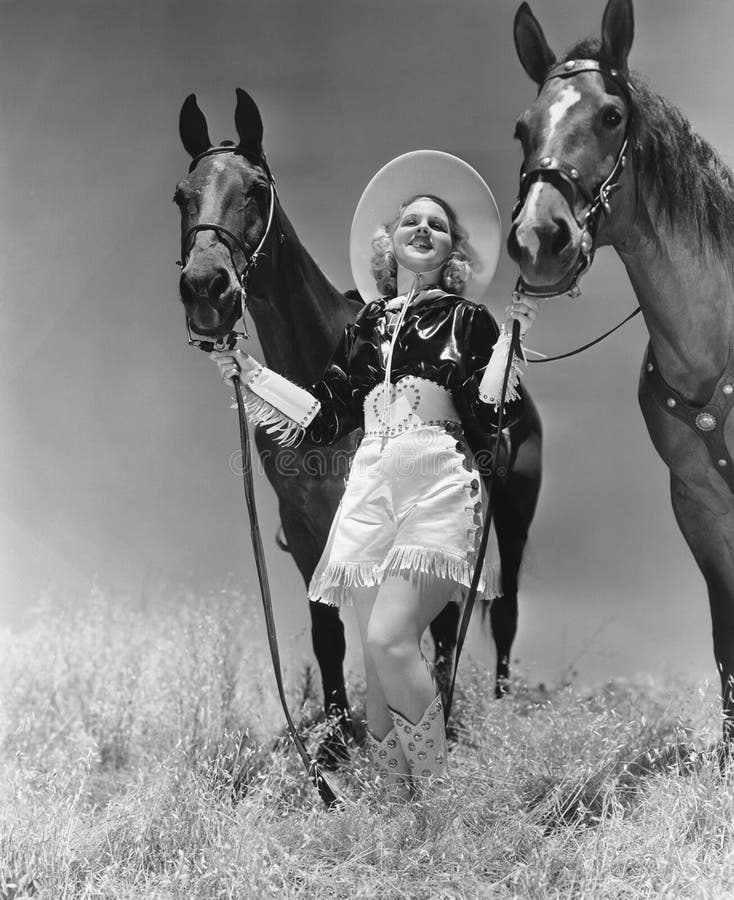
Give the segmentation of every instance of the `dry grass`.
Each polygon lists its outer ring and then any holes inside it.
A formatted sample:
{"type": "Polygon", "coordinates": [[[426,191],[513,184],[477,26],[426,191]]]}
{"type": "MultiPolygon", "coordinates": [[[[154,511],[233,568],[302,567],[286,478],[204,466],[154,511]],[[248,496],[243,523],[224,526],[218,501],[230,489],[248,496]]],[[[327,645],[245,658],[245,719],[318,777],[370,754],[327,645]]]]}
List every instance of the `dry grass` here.
{"type": "MultiPolygon", "coordinates": [[[[238,898],[558,898],[725,897],[734,894],[734,779],[723,777],[709,746],[718,730],[716,690],[650,682],[611,684],[588,693],[572,686],[548,692],[515,683],[511,697],[496,703],[488,675],[464,670],[457,705],[458,739],[451,753],[453,783],[428,801],[409,805],[390,804],[355,750],[353,765],[339,776],[349,801],[338,811],[325,811],[304,779],[295,753],[273,749],[281,724],[259,618],[248,600],[228,593],[201,599],[183,596],[152,611],[127,610],[98,596],[72,609],[44,608],[36,626],[7,643],[0,679],[0,898],[238,898]]],[[[304,685],[294,687],[291,708],[298,709],[304,685]]]]}

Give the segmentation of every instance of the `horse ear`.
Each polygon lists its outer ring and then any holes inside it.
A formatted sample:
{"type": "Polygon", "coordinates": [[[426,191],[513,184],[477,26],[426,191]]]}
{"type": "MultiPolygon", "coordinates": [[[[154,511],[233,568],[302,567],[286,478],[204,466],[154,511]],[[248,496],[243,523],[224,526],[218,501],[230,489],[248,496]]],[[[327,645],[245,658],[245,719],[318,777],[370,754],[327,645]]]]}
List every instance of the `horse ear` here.
{"type": "Polygon", "coordinates": [[[521,63],[527,74],[539,85],[543,83],[546,73],[557,59],[550,48],[540,25],[531,10],[527,2],[523,2],[518,9],[514,21],[514,37],[517,53],[521,63]]]}
{"type": "Polygon", "coordinates": [[[622,70],[627,70],[627,59],[633,41],[634,31],[634,21],[632,0],[609,0],[605,10],[602,25],[602,51],[612,64],[622,70]]]}
{"type": "Polygon", "coordinates": [[[183,103],[179,118],[179,132],[184,147],[193,159],[212,146],[208,133],[207,123],[205,118],[198,106],[195,94],[190,94],[183,103]]]}
{"type": "Polygon", "coordinates": [[[244,90],[236,88],[237,102],[235,117],[235,123],[240,142],[239,146],[246,151],[258,155],[262,155],[263,124],[258,107],[250,95],[244,90]]]}

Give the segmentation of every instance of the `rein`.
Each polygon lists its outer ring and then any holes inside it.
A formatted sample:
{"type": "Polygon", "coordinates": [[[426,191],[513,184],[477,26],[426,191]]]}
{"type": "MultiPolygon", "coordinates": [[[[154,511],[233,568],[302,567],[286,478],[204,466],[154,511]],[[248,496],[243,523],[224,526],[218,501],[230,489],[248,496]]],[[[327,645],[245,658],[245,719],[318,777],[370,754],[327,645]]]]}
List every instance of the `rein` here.
{"type": "Polygon", "coordinates": [[[515,319],[513,326],[511,342],[503,378],[498,414],[497,431],[494,444],[491,471],[486,483],[488,496],[487,509],[484,521],[481,540],[477,553],[477,558],[470,588],[464,605],[457,635],[452,680],[444,703],[444,720],[448,723],[452,704],[460,657],[465,640],[476,599],[489,537],[491,523],[493,518],[496,494],[495,487],[499,467],[498,462],[503,425],[505,399],[514,355],[522,356],[520,341],[520,323],[515,319]]]}
{"type": "Polygon", "coordinates": [[[238,372],[232,379],[236,396],[243,466],[243,484],[249,519],[253,549],[263,605],[268,640],[279,697],[290,735],[307,771],[309,777],[327,808],[332,808],[339,805],[340,799],[335,791],[330,785],[317,763],[310,757],[307,749],[292,719],[287,703],[283,682],[278,643],[270,589],[255,500],[249,432],[238,372]]]}
{"type": "MultiPolygon", "coordinates": [[[[608,337],[641,312],[641,308],[638,306],[620,322],[596,338],[570,351],[555,356],[536,359],[526,359],[527,364],[539,364],[551,362],[573,357],[594,346],[608,337]]],[[[517,299],[525,293],[518,288],[512,293],[517,299]]]]}
{"type": "MultiPolygon", "coordinates": [[[[328,809],[339,805],[341,798],[328,782],[316,761],[312,759],[294,723],[288,707],[283,680],[271,594],[255,499],[249,431],[238,373],[232,380],[237,403],[243,470],[243,485],[250,526],[251,537],[263,608],[269,646],[278,693],[288,730],[310,779],[328,809]]],[[[274,179],[263,157],[256,162],[264,167],[268,177],[270,200],[267,224],[255,250],[250,254],[241,240],[229,230],[217,223],[200,223],[188,229],[181,239],[182,268],[186,264],[192,236],[202,231],[213,231],[228,250],[240,285],[243,332],[232,331],[214,341],[199,339],[192,336],[188,315],[186,321],[188,344],[206,352],[214,350],[232,350],[240,338],[249,338],[245,322],[246,303],[249,281],[271,232],[275,217],[276,195],[274,179]],[[244,256],[245,264],[241,272],[237,270],[232,244],[244,256]]],[[[218,153],[242,152],[234,146],[227,145],[209,149],[192,160],[189,172],[193,170],[201,158],[218,153]]]]}

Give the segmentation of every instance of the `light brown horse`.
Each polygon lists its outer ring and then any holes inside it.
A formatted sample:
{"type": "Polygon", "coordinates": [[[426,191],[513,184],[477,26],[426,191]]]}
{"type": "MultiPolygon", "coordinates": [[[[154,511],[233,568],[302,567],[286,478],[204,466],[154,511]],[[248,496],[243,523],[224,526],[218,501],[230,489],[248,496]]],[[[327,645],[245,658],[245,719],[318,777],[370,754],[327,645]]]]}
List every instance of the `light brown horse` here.
{"type": "Polygon", "coordinates": [[[734,736],[734,488],[734,417],[728,416],[734,401],[734,179],[710,146],[694,133],[681,113],[627,70],[633,35],[632,0],[608,0],[603,19],[601,41],[583,40],[557,61],[527,3],[522,3],[515,18],[515,43],[522,66],[539,87],[538,97],[518,119],[516,133],[524,152],[519,199],[508,243],[510,254],[520,264],[523,288],[532,294],[557,294],[573,288],[578,275],[592,263],[594,248],[611,244],[624,262],[651,337],[641,374],[639,400],[653,444],[670,470],[672,503],[676,519],[706,581],[712,618],[714,651],[721,678],[727,747],[734,736]]]}
{"type": "MultiPolygon", "coordinates": [[[[174,198],[181,211],[182,263],[180,293],[192,331],[214,338],[230,333],[240,315],[243,290],[247,296],[247,308],[256,325],[266,365],[297,383],[308,386],[319,379],[347,323],[352,322],[362,302],[354,293],[342,295],[329,281],[301,243],[280,204],[262,148],[263,126],[257,106],[247,93],[238,89],[235,119],[239,142],[212,148],[205,119],[192,95],[184,102],[180,116],[181,142],[193,158],[188,175],[178,183],[174,198]]],[[[361,433],[354,433],[333,447],[316,446],[305,441],[296,448],[279,448],[262,428],[256,429],[256,441],[267,475],[277,494],[283,533],[303,578],[308,583],[320,557],[345,484],[349,463],[361,433]]],[[[518,575],[528,531],[534,513],[541,477],[541,424],[532,400],[527,396],[523,418],[513,427],[506,476],[497,480],[496,524],[502,564],[504,599],[493,604],[490,618],[497,651],[497,694],[505,690],[511,646],[516,632],[518,575]]],[[[350,720],[343,674],[344,630],[337,609],[318,603],[310,603],[313,645],[322,675],[325,709],[350,720]]],[[[451,603],[431,626],[440,680],[446,680],[456,643],[457,606],[451,603]]]]}

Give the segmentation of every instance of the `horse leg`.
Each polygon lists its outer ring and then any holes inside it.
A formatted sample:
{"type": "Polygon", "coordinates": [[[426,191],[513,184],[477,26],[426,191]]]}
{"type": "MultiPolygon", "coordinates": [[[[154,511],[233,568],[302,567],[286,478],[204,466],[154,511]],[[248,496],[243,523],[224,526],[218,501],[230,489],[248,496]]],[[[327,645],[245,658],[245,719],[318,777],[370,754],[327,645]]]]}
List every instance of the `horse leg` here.
{"type": "Polygon", "coordinates": [[[500,699],[509,690],[509,669],[511,650],[517,631],[519,574],[530,526],[535,513],[541,481],[542,436],[540,420],[531,399],[526,396],[526,418],[512,434],[513,449],[508,473],[495,482],[494,522],[498,540],[502,576],[502,595],[491,604],[489,615],[491,629],[496,651],[496,671],[495,696],[500,699]]]}
{"type": "MultiPolygon", "coordinates": [[[[337,608],[321,603],[310,602],[311,633],[313,649],[321,675],[323,691],[324,709],[327,715],[338,715],[349,721],[349,709],[343,672],[343,666],[346,650],[345,632],[337,608]]],[[[288,547],[304,580],[308,584],[318,561],[323,545],[319,543],[312,531],[312,524],[296,511],[288,509],[281,503],[281,522],[288,547]]]]}
{"type": "MultiPolygon", "coordinates": [[[[331,724],[320,743],[316,759],[325,768],[334,769],[349,756],[347,744],[354,736],[353,724],[344,679],[343,667],[346,650],[345,631],[337,608],[316,602],[309,602],[312,645],[322,679],[324,711],[331,724]]],[[[302,515],[288,514],[281,504],[281,521],[287,544],[307,585],[315,568],[320,550],[311,530],[302,515]]]]}
{"type": "Polygon", "coordinates": [[[497,485],[495,505],[495,526],[497,534],[501,566],[502,595],[491,604],[489,612],[490,624],[496,652],[496,670],[495,697],[500,698],[509,691],[509,669],[511,650],[517,632],[518,616],[518,596],[519,574],[528,533],[529,519],[522,515],[523,504],[518,504],[518,494],[530,486],[524,479],[514,479],[510,475],[505,483],[497,485]]]}
{"type": "MultiPolygon", "coordinates": [[[[725,512],[715,511],[707,504],[702,503],[691,488],[676,476],[671,475],[671,496],[676,520],[706,581],[711,612],[714,654],[720,675],[724,717],[723,724],[724,750],[729,757],[734,751],[734,511],[725,512]]],[[[722,491],[729,491],[723,484],[722,491]]]]}
{"type": "Polygon", "coordinates": [[[500,699],[509,691],[509,669],[511,650],[517,631],[518,615],[518,592],[519,572],[527,535],[518,526],[517,516],[512,507],[511,497],[504,496],[498,491],[495,508],[495,523],[498,539],[501,567],[502,596],[498,597],[490,606],[489,615],[491,630],[496,652],[495,689],[495,697],[500,699]]]}
{"type": "Polygon", "coordinates": [[[433,620],[430,625],[430,630],[434,645],[434,673],[439,690],[445,703],[447,699],[453,673],[453,663],[457,637],[457,633],[461,607],[456,603],[450,602],[444,608],[433,620]]]}
{"type": "Polygon", "coordinates": [[[312,644],[320,670],[322,680],[324,700],[324,710],[327,715],[337,715],[349,719],[349,707],[343,673],[343,664],[346,651],[345,630],[337,608],[323,603],[309,602],[312,644]]]}
{"type": "MultiPolygon", "coordinates": [[[[332,767],[347,756],[346,742],[354,735],[349,704],[344,679],[343,667],[346,650],[345,631],[337,608],[321,603],[310,602],[311,632],[313,648],[322,679],[324,709],[327,716],[334,720],[334,725],[321,743],[317,759],[323,766],[332,767]]],[[[305,582],[309,583],[325,543],[325,536],[320,541],[315,523],[301,510],[281,502],[280,507],[281,522],[287,545],[305,582]]]]}

